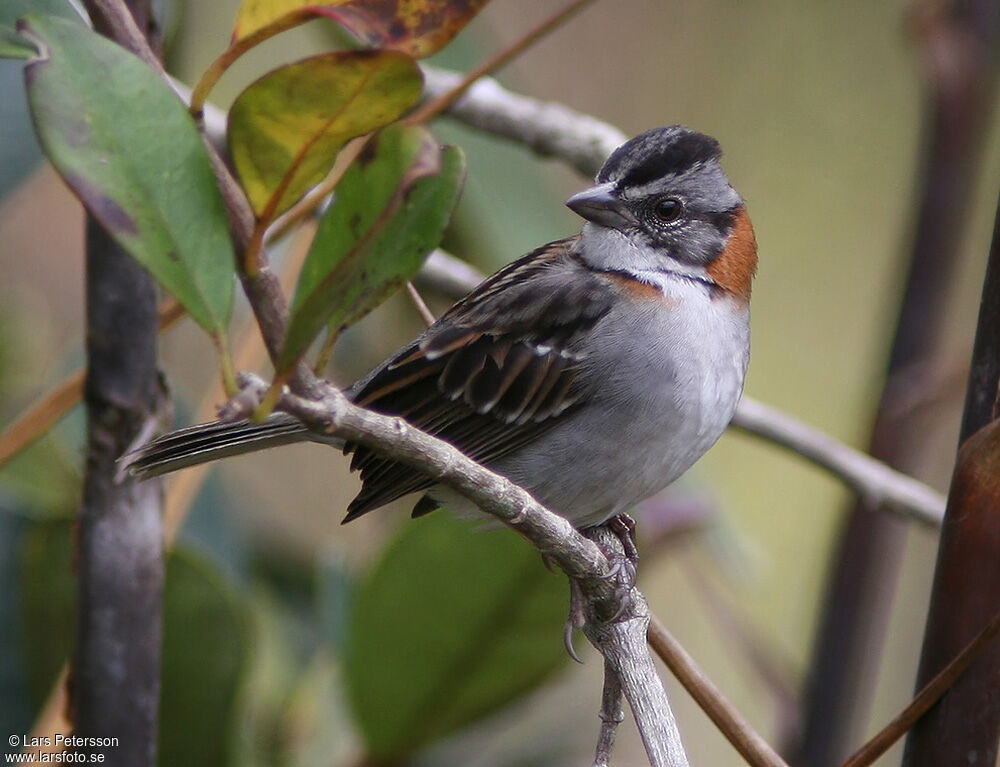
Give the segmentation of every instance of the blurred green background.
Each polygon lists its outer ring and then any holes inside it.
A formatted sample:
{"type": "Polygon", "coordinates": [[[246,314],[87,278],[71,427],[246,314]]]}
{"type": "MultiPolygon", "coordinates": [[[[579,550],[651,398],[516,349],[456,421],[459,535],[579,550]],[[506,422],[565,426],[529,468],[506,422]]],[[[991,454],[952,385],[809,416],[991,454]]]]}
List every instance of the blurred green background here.
{"type": "MultiPolygon", "coordinates": [[[[524,584],[491,579],[487,553],[470,563],[439,545],[502,552],[517,540],[505,531],[478,534],[445,518],[410,524],[405,503],[341,528],[339,522],[358,485],[339,453],[304,445],[217,465],[195,503],[170,564],[162,764],[354,765],[373,741],[426,765],[583,764],[596,740],[601,664],[588,646],[583,667],[563,662],[560,628],[566,584],[516,545],[504,557],[527,575],[524,584]],[[421,700],[395,702],[403,719],[428,706],[428,720],[373,734],[390,716],[367,697],[454,650],[453,665],[472,645],[445,649],[432,624],[442,603],[454,606],[451,618],[503,636],[459,678],[426,683],[465,688],[469,703],[451,712],[421,700]],[[397,594],[388,573],[416,571],[420,576],[397,594]],[[384,679],[358,678],[383,663],[402,668],[384,679]],[[518,668],[503,690],[490,668],[518,668]],[[367,605],[383,606],[394,620],[384,626],[367,605]],[[184,720],[187,711],[211,711],[213,716],[184,720]],[[441,591],[457,581],[467,588],[462,594],[441,591]]],[[[652,0],[599,2],[499,74],[510,88],[596,115],[633,134],[660,124],[683,123],[720,138],[730,178],[747,201],[760,245],[760,268],[753,296],[753,350],[747,392],[861,448],[866,442],[902,287],[901,271],[912,227],[921,95],[916,50],[904,32],[902,3],[669,3],[652,0]]],[[[710,509],[712,519],[695,534],[658,542],[648,533],[639,577],[649,603],[735,705],[769,738],[778,739],[788,712],[748,659],[756,648],[775,655],[792,686],[800,683],[808,658],[832,541],[849,496],[838,482],[787,454],[739,435],[727,435],[652,511],[653,517],[686,508],[710,509]],[[735,622],[750,627],[753,641],[733,629],[735,622]]],[[[82,212],[40,157],[25,114],[19,64],[0,61],[0,416],[3,423],[82,362],[82,212]]],[[[76,509],[82,451],[82,417],[78,411],[0,474],[0,606],[0,730],[28,732],[70,645],[72,581],[66,520],[76,509]]],[[[487,271],[538,245],[573,232],[579,223],[561,202],[586,182],[561,166],[444,120],[435,130],[468,152],[469,179],[447,246],[487,271]]],[[[996,194],[1000,131],[992,130],[940,348],[940,367],[952,383],[921,417],[926,425],[922,479],[946,490],[996,194]]],[[[881,727],[911,694],[935,553],[935,535],[915,527],[910,534],[867,731],[881,727]]],[[[191,83],[227,42],[238,2],[168,4],[174,25],[168,64],[177,77],[191,83]]],[[[419,316],[398,296],[346,335],[336,355],[334,377],[343,383],[358,377],[420,329],[419,316]]],[[[180,423],[189,423],[217,370],[209,341],[189,321],[163,336],[162,357],[180,423]]],[[[517,37],[557,4],[495,0],[436,62],[466,68],[517,37]]],[[[256,74],[331,45],[331,27],[316,23],[270,41],[236,65],[212,95],[224,107],[256,74]]],[[[740,764],[741,760],[671,678],[667,686],[693,763],[740,764]]],[[[634,727],[624,725],[616,763],[644,763],[634,727]]]]}

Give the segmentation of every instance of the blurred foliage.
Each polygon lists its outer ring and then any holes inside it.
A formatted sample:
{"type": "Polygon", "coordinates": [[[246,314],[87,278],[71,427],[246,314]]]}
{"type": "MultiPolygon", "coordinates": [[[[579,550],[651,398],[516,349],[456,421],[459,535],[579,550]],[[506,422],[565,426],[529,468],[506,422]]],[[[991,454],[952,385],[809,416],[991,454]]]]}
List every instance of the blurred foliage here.
{"type": "Polygon", "coordinates": [[[397,763],[420,747],[480,718],[538,685],[568,660],[559,638],[565,616],[568,590],[564,579],[546,570],[536,549],[508,530],[477,534],[468,524],[439,513],[411,524],[384,549],[381,560],[359,585],[348,624],[345,673],[349,697],[370,750],[388,763],[397,763]]]}
{"type": "MultiPolygon", "coordinates": [[[[173,551],[168,558],[164,605],[164,632],[162,662],[160,742],[160,763],[166,765],[212,765],[235,764],[230,758],[236,731],[236,704],[246,667],[251,639],[245,601],[233,592],[203,559],[182,551],[173,551]]],[[[20,571],[18,581],[22,613],[21,652],[35,706],[47,697],[52,684],[74,647],[76,584],[71,568],[72,526],[69,522],[49,522],[27,525],[20,537],[20,571]]]]}
{"type": "MultiPolygon", "coordinates": [[[[667,5],[651,0],[600,4],[504,72],[501,79],[517,89],[597,114],[633,133],[656,124],[683,122],[718,136],[726,150],[726,168],[749,204],[761,246],[761,270],[754,293],[754,352],[748,391],[805,418],[850,443],[864,433],[899,286],[894,258],[905,239],[919,105],[917,71],[902,31],[899,5],[863,3],[790,5],[782,2],[667,5]],[[631,55],[614,55],[622,38],[631,55]]],[[[219,638],[200,644],[197,630],[173,632],[171,653],[203,653],[240,680],[221,707],[231,719],[210,746],[227,750],[222,764],[312,766],[356,763],[365,736],[397,754],[416,744],[369,705],[359,735],[345,688],[392,684],[373,668],[344,666],[344,647],[367,658],[375,651],[355,644],[364,622],[366,642],[392,644],[401,679],[413,680],[426,660],[470,635],[435,643],[435,616],[449,607],[431,580],[446,574],[434,559],[410,564],[399,600],[383,613],[364,615],[359,590],[388,600],[395,592],[377,583],[390,564],[384,547],[455,524],[456,546],[441,556],[462,557],[462,548],[519,543],[506,533],[471,534],[439,513],[398,533],[393,511],[340,529],[336,522],[356,486],[335,454],[321,448],[296,448],[229,463],[202,495],[182,539],[203,557],[187,584],[203,583],[209,597],[184,589],[194,608],[215,599],[240,648],[238,665],[219,638]]],[[[726,438],[685,482],[710,485],[728,526],[709,540],[721,589],[798,662],[806,653],[828,542],[844,492],[837,482],[739,436],[726,438]]],[[[8,193],[0,210],[5,299],[14,290],[34,308],[13,320],[0,317],[0,353],[24,357],[0,362],[16,375],[32,370],[33,387],[8,388],[0,366],[0,409],[5,424],[24,402],[80,360],[79,288],[65,289],[80,267],[77,220],[48,213],[66,193],[44,172],[15,190],[38,156],[25,112],[20,64],[0,61],[0,192],[8,193]]],[[[0,579],[8,585],[1,598],[0,722],[8,732],[26,732],[49,683],[27,657],[25,600],[33,601],[20,572],[29,540],[41,540],[37,518],[65,516],[76,495],[81,431],[77,422],[48,437],[0,473],[0,579]]],[[[460,254],[489,269],[577,226],[560,202],[581,180],[514,147],[443,121],[434,132],[469,155],[469,180],[446,243],[460,254]]],[[[471,767],[577,763],[592,749],[600,663],[592,660],[545,683],[537,674],[545,710],[528,696],[470,729],[443,710],[433,711],[434,747],[424,764],[471,767]],[[529,727],[544,758],[518,752],[529,727]]],[[[767,733],[774,723],[771,701],[670,558],[643,558],[642,583],[653,604],[726,693],[767,733]]],[[[932,536],[913,533],[873,720],[887,719],[910,692],[916,649],[912,627],[925,607],[932,536]]],[[[336,358],[338,381],[361,374],[420,328],[405,299],[390,302],[346,335],[336,358]]],[[[171,55],[172,70],[192,82],[228,42],[237,2],[188,3],[171,55]]],[[[463,68],[515,37],[540,10],[531,0],[498,0],[434,61],[463,68]]],[[[319,22],[277,38],[239,61],[211,95],[221,105],[275,65],[330,48],[333,24],[319,22]]],[[[954,288],[955,321],[944,340],[962,364],[995,200],[994,179],[986,179],[969,231],[966,272],[954,288]]],[[[165,363],[180,410],[199,399],[211,366],[188,328],[164,339],[165,363]]],[[[698,763],[737,764],[731,750],[682,694],[671,697],[693,758],[698,763]]],[[[928,460],[927,477],[945,480],[954,445],[947,432],[948,411],[936,408],[929,429],[945,447],[928,460]]],[[[528,657],[552,653],[554,667],[564,662],[557,628],[537,631],[528,657]]],[[[452,578],[458,604],[495,591],[499,583],[452,578]]],[[[538,578],[553,587],[551,622],[562,624],[564,581],[541,571],[538,578]]],[[[42,579],[72,583],[66,549],[42,579]]],[[[61,608],[38,604],[38,615],[66,627],[72,620],[61,608]]],[[[627,725],[619,738],[622,763],[640,751],[627,725]]],[[[492,682],[466,692],[496,706],[502,698],[492,682]]],[[[51,655],[49,671],[63,661],[44,636],[32,652],[51,655]]],[[[39,0],[6,1],[2,13],[39,8],[39,0]]],[[[994,137],[986,166],[999,167],[1000,142],[994,137]]],[[[524,558],[526,579],[538,568],[537,556],[524,558]]]]}

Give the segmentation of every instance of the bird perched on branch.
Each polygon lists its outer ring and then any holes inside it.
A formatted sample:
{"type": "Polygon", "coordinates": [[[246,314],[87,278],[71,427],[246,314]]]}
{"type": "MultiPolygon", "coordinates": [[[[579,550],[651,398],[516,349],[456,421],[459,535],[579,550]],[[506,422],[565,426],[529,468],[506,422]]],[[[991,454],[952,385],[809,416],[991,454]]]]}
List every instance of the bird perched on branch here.
{"type": "MultiPolygon", "coordinates": [[[[566,204],[586,221],[577,235],[542,246],[490,276],[423,333],[346,391],[355,404],[406,419],[528,490],[541,503],[583,529],[613,519],[675,480],[712,446],[730,422],[741,394],[749,356],[749,301],[757,260],[755,235],[740,195],[733,189],[720,164],[721,151],[717,140],[678,125],[650,130],[619,147],[604,163],[593,186],[571,197],[566,204]]],[[[169,433],[122,458],[129,472],[145,478],[219,458],[298,441],[336,442],[310,430],[290,415],[278,413],[262,422],[212,423],[169,433]]],[[[477,512],[471,502],[414,469],[357,444],[346,444],[363,486],[348,508],[346,522],[410,493],[423,493],[412,512],[417,517],[443,505],[461,514],[477,512]]]]}

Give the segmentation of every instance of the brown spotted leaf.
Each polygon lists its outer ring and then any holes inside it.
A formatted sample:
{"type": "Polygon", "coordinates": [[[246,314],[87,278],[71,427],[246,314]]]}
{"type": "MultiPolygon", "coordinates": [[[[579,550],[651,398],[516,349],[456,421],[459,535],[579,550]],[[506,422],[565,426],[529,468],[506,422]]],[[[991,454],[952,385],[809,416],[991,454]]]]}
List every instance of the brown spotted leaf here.
{"type": "Polygon", "coordinates": [[[346,172],[337,187],[334,201],[325,213],[298,280],[284,347],[278,365],[279,374],[290,369],[326,325],[335,335],[376,306],[415,274],[427,253],[437,245],[450,218],[464,175],[464,157],[458,148],[441,147],[426,129],[416,126],[392,125],[374,136],[346,172]]]}
{"type": "Polygon", "coordinates": [[[244,0],[237,16],[233,38],[239,40],[277,23],[292,15],[298,15],[305,19],[311,16],[325,16],[338,22],[368,47],[402,51],[418,58],[428,56],[441,49],[479,12],[488,0],[346,0],[341,2],[319,3],[306,0],[244,0]]]}

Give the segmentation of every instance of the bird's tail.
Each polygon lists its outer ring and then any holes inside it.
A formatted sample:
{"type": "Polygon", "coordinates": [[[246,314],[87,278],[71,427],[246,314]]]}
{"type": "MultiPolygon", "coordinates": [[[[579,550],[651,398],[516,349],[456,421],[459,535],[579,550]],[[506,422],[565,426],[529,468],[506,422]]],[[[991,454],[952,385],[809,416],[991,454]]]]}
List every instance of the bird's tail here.
{"type": "Polygon", "coordinates": [[[322,436],[310,431],[296,418],[284,413],[276,413],[259,423],[246,420],[229,423],[216,422],[198,425],[168,433],[125,454],[119,460],[119,474],[135,476],[140,479],[154,477],[180,469],[232,456],[240,455],[282,445],[307,441],[323,441],[339,447],[343,442],[334,438],[325,441],[322,436]]]}

